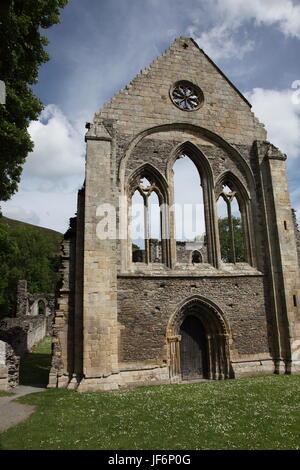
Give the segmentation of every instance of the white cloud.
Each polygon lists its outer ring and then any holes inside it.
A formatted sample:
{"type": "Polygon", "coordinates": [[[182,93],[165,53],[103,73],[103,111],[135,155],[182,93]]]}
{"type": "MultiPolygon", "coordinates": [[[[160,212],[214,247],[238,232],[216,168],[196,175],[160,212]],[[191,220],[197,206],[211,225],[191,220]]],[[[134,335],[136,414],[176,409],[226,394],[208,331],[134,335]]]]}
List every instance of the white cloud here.
{"type": "Polygon", "coordinates": [[[214,26],[210,29],[199,34],[199,21],[197,17],[187,29],[188,33],[194,36],[199,46],[205,50],[205,52],[215,60],[233,58],[237,58],[241,59],[246,53],[255,47],[255,42],[248,39],[245,33],[245,26],[251,22],[259,26],[274,26],[280,30],[286,37],[295,37],[300,39],[300,5],[293,4],[292,0],[253,0],[249,1],[241,0],[207,0],[204,2],[206,15],[213,20],[214,26]]]}
{"type": "Polygon", "coordinates": [[[275,25],[287,36],[296,37],[300,39],[300,5],[296,5],[292,0],[251,0],[251,2],[246,2],[243,0],[217,0],[216,4],[222,14],[227,14],[231,16],[233,22],[241,24],[243,22],[253,20],[258,24],[267,25],[275,25]]]}
{"type": "Polygon", "coordinates": [[[300,103],[294,99],[294,90],[268,90],[259,88],[255,88],[250,92],[244,94],[253,106],[253,110],[256,116],[265,124],[268,134],[268,140],[276,146],[283,152],[287,154],[287,167],[292,207],[296,209],[298,223],[300,226],[300,201],[299,178],[300,144],[300,103]]]}
{"type": "Polygon", "coordinates": [[[260,121],[265,124],[268,134],[268,140],[278,147],[292,159],[300,158],[300,104],[293,103],[293,90],[268,90],[259,88],[255,88],[250,92],[244,94],[253,106],[253,111],[260,121]]]}
{"type": "Polygon", "coordinates": [[[57,105],[48,105],[41,114],[38,121],[30,122],[29,131],[35,145],[34,151],[27,157],[18,191],[11,200],[1,204],[4,215],[14,219],[54,229],[63,232],[67,229],[69,217],[73,216],[76,210],[77,190],[83,185],[85,161],[84,157],[85,145],[83,137],[71,123],[57,105]]]}
{"type": "Polygon", "coordinates": [[[4,208],[3,209],[3,215],[9,218],[17,220],[36,225],[38,225],[40,221],[40,219],[36,212],[32,210],[27,210],[19,206],[9,206],[4,208]]]}
{"type": "Polygon", "coordinates": [[[239,40],[240,43],[240,39],[236,39],[233,29],[229,27],[225,22],[224,24],[220,24],[214,27],[210,30],[202,33],[200,37],[197,37],[197,31],[195,27],[190,27],[187,33],[193,37],[196,37],[196,41],[199,45],[209,56],[215,60],[221,59],[227,59],[234,57],[242,59],[246,53],[252,50],[255,44],[253,40],[247,40],[242,44],[237,45],[239,40]]]}
{"type": "Polygon", "coordinates": [[[84,173],[84,141],[82,137],[60,110],[58,106],[52,104],[47,106],[41,114],[39,120],[30,122],[29,132],[35,144],[33,152],[28,155],[24,168],[24,177],[27,181],[32,178],[36,181],[34,183],[50,189],[54,186],[58,186],[64,183],[64,179],[80,175],[83,177],[84,173]]]}

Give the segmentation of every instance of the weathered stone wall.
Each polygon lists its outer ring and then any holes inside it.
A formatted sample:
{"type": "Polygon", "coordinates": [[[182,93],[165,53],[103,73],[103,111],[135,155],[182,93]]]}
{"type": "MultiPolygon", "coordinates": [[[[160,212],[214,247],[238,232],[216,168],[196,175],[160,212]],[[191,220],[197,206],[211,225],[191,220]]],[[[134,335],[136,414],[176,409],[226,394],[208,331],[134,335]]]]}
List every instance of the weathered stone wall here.
{"type": "Polygon", "coordinates": [[[13,318],[6,317],[6,318],[0,320],[0,339],[8,342],[14,349],[17,355],[23,356],[26,352],[31,351],[33,347],[39,343],[46,335],[47,321],[45,317],[13,318]]]}
{"type": "Polygon", "coordinates": [[[70,220],[70,228],[66,233],[61,245],[61,258],[60,269],[61,279],[60,283],[57,287],[56,310],[53,325],[52,350],[52,361],[49,380],[49,387],[66,386],[73,371],[74,362],[74,357],[73,353],[74,347],[74,298],[75,294],[74,289],[75,272],[76,234],[76,217],[70,220]]]}
{"type": "Polygon", "coordinates": [[[17,288],[16,313],[16,317],[33,316],[42,315],[39,311],[39,303],[41,303],[43,307],[42,316],[49,317],[47,323],[47,334],[51,334],[51,326],[55,308],[55,295],[51,294],[30,294],[27,290],[27,280],[19,280],[17,288]]]}
{"type": "Polygon", "coordinates": [[[12,346],[4,341],[0,340],[0,391],[7,391],[11,388],[16,387],[19,383],[19,374],[20,356],[16,354],[12,346]]]}
{"type": "Polygon", "coordinates": [[[231,352],[235,358],[239,356],[269,353],[267,317],[264,287],[264,280],[262,276],[248,277],[173,277],[150,278],[126,277],[118,278],[118,320],[121,325],[119,350],[121,362],[132,362],[151,361],[160,363],[166,360],[166,335],[168,322],[181,303],[195,295],[200,295],[217,303],[225,314],[232,334],[231,352]]]}
{"type": "Polygon", "coordinates": [[[295,232],[296,241],[298,257],[299,268],[300,270],[300,232],[296,217],[296,211],[294,210],[292,210],[293,220],[295,232]]]}
{"type": "Polygon", "coordinates": [[[161,56],[156,59],[136,77],[108,103],[103,108],[96,116],[96,120],[106,119],[111,120],[117,120],[120,133],[132,135],[149,128],[171,122],[181,122],[206,128],[228,140],[237,144],[251,144],[256,139],[265,139],[266,135],[263,125],[259,123],[252,112],[248,102],[224,76],[192,39],[188,38],[180,38],[175,40],[169,49],[161,56]],[[183,113],[180,109],[176,108],[169,98],[170,86],[178,80],[187,80],[199,86],[203,91],[205,98],[203,106],[198,110],[192,113],[183,113]]]}

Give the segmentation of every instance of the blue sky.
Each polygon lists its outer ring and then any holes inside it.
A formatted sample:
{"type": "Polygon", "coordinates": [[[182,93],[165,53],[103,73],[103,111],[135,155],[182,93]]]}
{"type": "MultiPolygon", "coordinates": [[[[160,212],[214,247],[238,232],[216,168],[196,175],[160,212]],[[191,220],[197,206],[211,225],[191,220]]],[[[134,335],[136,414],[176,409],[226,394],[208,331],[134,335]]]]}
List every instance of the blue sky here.
{"type": "Polygon", "coordinates": [[[62,231],[67,229],[69,219],[76,211],[76,194],[84,179],[84,144],[85,122],[92,120],[94,113],[120,89],[124,87],[139,71],[167,49],[172,41],[179,36],[193,37],[199,45],[216,63],[252,104],[254,112],[266,126],[270,140],[288,155],[287,166],[292,206],[297,209],[300,218],[300,51],[300,2],[295,0],[201,0],[71,0],[61,14],[61,23],[44,32],[51,42],[47,48],[52,59],[40,68],[39,81],[34,90],[46,106],[39,120],[30,124],[30,132],[35,144],[35,150],[27,159],[18,193],[9,201],[2,204],[3,213],[10,217],[62,231]]]}

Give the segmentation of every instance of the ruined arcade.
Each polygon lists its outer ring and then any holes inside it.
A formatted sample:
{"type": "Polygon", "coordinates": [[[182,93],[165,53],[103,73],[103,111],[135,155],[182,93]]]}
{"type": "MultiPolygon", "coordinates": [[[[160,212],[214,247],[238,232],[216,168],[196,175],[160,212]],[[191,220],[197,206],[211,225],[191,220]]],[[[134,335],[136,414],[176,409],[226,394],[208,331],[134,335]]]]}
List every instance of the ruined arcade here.
{"type": "Polygon", "coordinates": [[[263,374],[300,372],[300,299],[299,264],[294,221],[289,198],[285,167],[286,156],[268,142],[265,129],[251,111],[251,105],[191,38],[179,38],[97,113],[86,134],[86,174],[84,187],[79,191],[77,217],[72,219],[62,247],[62,278],[54,321],[53,355],[48,387],[66,387],[83,391],[115,390],[134,386],[204,379],[218,379],[263,374]],[[201,239],[181,240],[176,239],[177,216],[174,210],[174,164],[183,156],[191,161],[200,179],[203,204],[204,235],[201,239]],[[138,247],[132,234],[132,201],[137,193],[145,207],[141,243],[138,247]],[[148,216],[148,205],[152,194],[156,197],[160,208],[158,237],[152,238],[148,216]],[[219,202],[225,204],[228,239],[228,257],[221,248],[219,202]],[[241,249],[233,229],[232,205],[234,200],[240,216],[241,249]],[[105,208],[115,216],[105,238],[100,230],[105,219],[105,208]]]}

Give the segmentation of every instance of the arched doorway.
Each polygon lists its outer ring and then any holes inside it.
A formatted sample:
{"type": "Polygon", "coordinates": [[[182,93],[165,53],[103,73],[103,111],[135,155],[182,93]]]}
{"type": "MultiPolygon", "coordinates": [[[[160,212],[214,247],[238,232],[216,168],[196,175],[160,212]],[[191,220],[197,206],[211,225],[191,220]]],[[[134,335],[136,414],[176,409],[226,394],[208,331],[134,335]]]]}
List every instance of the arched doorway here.
{"type": "Polygon", "coordinates": [[[210,300],[200,296],[194,296],[181,304],[169,321],[167,329],[167,334],[170,380],[176,382],[183,380],[189,380],[205,378],[210,379],[222,379],[232,377],[230,362],[229,340],[230,334],[228,325],[224,318],[224,314],[218,306],[210,300]]]}
{"type": "Polygon", "coordinates": [[[180,345],[180,359],[182,379],[185,380],[189,380],[207,378],[208,368],[207,341],[205,330],[200,320],[196,317],[192,315],[188,315],[182,323],[180,329],[180,334],[181,338],[180,345]]]}

